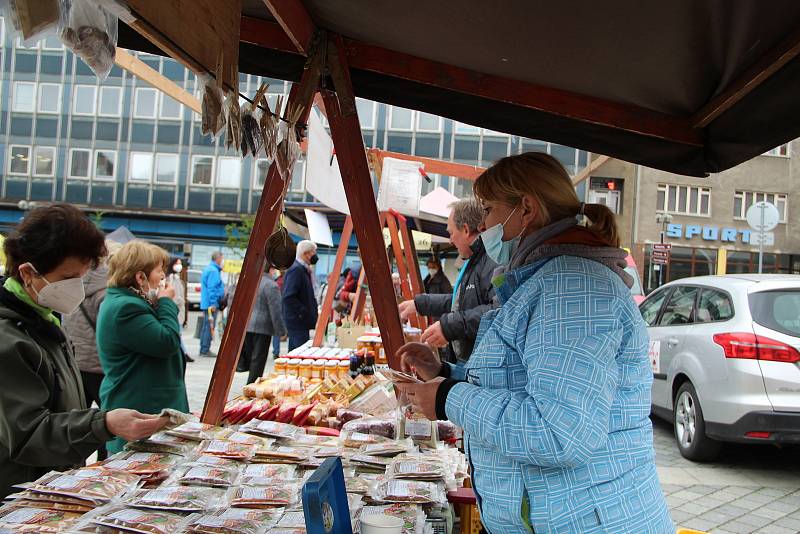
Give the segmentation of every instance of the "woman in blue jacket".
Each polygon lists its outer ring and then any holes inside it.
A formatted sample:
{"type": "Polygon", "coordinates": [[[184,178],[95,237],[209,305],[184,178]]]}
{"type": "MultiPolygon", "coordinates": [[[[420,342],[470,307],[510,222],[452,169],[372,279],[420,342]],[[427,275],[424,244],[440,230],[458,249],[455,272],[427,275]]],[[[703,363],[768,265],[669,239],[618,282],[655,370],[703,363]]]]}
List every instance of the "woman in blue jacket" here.
{"type": "Polygon", "coordinates": [[[473,190],[484,206],[485,218],[482,238],[488,254],[506,269],[493,279],[500,307],[484,315],[473,354],[467,362],[467,381],[449,379],[450,366],[440,363],[426,345],[408,344],[400,350],[403,366],[429,382],[404,387],[412,402],[430,418],[449,419],[462,427],[483,524],[490,533],[674,533],[656,471],[651,424],[649,418],[652,375],[647,356],[648,342],[646,327],[630,295],[624,250],[620,250],[614,215],[605,206],[581,203],[564,168],[552,157],[538,152],[503,158],[479,177],[473,190]],[[591,222],[587,227],[579,224],[585,217],[591,222]]]}

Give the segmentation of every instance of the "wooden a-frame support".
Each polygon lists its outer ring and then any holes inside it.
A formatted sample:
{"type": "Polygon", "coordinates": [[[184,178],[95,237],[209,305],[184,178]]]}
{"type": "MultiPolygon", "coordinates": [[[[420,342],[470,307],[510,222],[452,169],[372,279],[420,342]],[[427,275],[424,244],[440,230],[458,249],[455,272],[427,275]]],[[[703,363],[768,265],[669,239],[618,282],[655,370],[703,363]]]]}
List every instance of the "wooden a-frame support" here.
{"type": "Polygon", "coordinates": [[[353,229],[352,216],[346,217],[333,267],[329,273],[326,291],[321,307],[316,325],[313,341],[313,345],[318,347],[322,345],[328,323],[331,319],[332,315],[332,309],[339,277],[343,267],[353,229]]]}

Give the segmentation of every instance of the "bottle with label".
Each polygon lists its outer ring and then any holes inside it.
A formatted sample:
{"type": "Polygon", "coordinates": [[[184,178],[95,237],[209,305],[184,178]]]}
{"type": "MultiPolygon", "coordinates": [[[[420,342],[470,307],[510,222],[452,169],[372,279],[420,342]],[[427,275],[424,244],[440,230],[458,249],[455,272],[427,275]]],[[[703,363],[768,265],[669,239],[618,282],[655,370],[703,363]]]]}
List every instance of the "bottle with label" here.
{"type": "Polygon", "coordinates": [[[375,371],[375,354],[372,352],[368,352],[365,358],[365,363],[361,371],[361,375],[369,376],[374,375],[375,371]]]}
{"type": "Polygon", "coordinates": [[[349,376],[354,380],[360,373],[360,362],[358,354],[355,353],[350,356],[349,363],[349,376]]]}

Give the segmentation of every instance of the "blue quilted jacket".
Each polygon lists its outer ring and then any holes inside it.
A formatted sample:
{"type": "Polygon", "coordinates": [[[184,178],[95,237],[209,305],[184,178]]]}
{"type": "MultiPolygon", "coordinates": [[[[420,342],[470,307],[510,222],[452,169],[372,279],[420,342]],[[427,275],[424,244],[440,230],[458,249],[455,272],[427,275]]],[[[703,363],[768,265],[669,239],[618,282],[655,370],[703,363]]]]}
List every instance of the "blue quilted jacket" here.
{"type": "Polygon", "coordinates": [[[474,351],[466,365],[467,382],[457,384],[448,392],[444,408],[449,419],[462,426],[482,521],[491,534],[526,533],[674,533],[674,528],[659,484],[654,459],[652,428],[649,418],[652,374],[647,358],[648,338],[646,328],[625,284],[608,267],[594,260],[573,256],[561,256],[533,262],[508,273],[497,294],[503,306],[484,315],[474,351]]]}

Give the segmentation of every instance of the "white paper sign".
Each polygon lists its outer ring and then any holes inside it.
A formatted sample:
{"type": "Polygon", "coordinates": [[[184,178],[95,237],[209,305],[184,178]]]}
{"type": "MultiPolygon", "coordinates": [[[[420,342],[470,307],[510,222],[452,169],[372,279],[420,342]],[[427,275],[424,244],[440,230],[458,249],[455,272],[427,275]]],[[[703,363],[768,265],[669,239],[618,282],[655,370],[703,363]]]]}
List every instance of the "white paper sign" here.
{"type": "Polygon", "coordinates": [[[655,341],[650,341],[649,343],[648,358],[650,362],[651,368],[653,373],[657,374],[661,373],[660,366],[660,339],[655,341]]]}
{"type": "Polygon", "coordinates": [[[309,118],[306,181],[306,190],[323,204],[339,212],[350,215],[350,213],[337,159],[333,154],[333,141],[325,129],[317,113],[312,111],[309,118]]]}
{"type": "Polygon", "coordinates": [[[379,211],[387,211],[391,209],[410,217],[419,217],[421,190],[421,178],[420,170],[422,163],[386,157],[383,161],[382,173],[378,196],[378,205],[379,211]]]}
{"type": "Polygon", "coordinates": [[[325,214],[305,208],[304,210],[311,240],[318,244],[329,246],[333,246],[332,232],[327,218],[325,214]]]}

